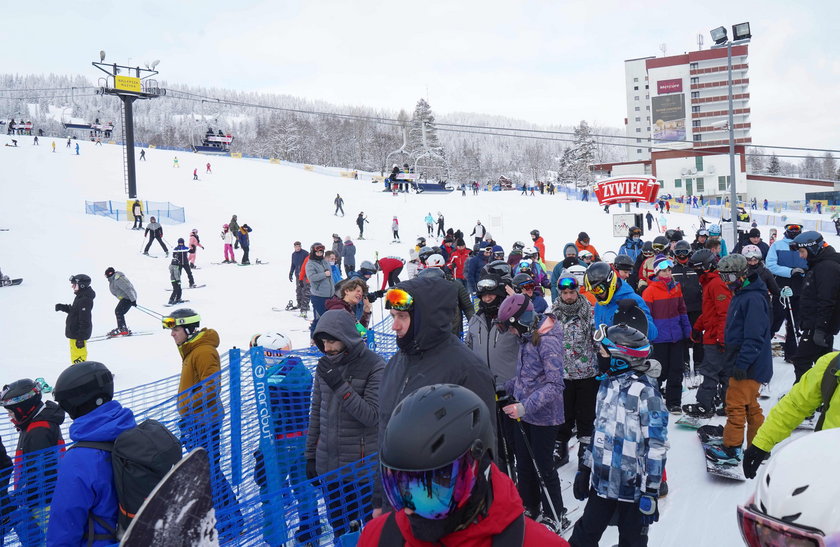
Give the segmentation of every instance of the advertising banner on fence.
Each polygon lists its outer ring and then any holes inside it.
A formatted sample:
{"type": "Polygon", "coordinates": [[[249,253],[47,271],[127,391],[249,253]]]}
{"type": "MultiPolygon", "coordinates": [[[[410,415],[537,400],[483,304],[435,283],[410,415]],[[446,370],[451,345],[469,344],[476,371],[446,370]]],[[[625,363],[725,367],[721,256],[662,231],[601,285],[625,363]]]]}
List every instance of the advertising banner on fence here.
{"type": "Polygon", "coordinates": [[[600,205],[609,205],[621,203],[646,202],[653,203],[658,195],[659,185],[655,177],[646,176],[620,177],[600,181],[592,187],[600,205]]]}
{"type": "Polygon", "coordinates": [[[686,138],[686,128],[685,95],[681,93],[678,94],[666,95],[651,98],[652,105],[653,137],[655,142],[663,142],[684,141],[686,138]]]}

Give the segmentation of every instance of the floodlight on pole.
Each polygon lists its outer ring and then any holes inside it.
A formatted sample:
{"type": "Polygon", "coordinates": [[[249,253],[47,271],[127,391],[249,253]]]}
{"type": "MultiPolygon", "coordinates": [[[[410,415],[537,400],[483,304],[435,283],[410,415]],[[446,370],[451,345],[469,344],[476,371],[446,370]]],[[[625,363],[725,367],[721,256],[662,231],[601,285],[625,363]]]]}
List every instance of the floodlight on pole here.
{"type": "Polygon", "coordinates": [[[710,32],[712,40],[714,41],[716,45],[724,44],[728,39],[727,35],[727,31],[725,27],[721,26],[711,30],[710,32]]]}
{"type": "Polygon", "coordinates": [[[747,39],[751,39],[750,26],[749,22],[746,22],[738,24],[732,26],[733,37],[733,41],[738,41],[747,39]]]}
{"type": "Polygon", "coordinates": [[[104,50],[100,50],[100,62],[104,62],[106,55],[105,51],[104,50]]]}

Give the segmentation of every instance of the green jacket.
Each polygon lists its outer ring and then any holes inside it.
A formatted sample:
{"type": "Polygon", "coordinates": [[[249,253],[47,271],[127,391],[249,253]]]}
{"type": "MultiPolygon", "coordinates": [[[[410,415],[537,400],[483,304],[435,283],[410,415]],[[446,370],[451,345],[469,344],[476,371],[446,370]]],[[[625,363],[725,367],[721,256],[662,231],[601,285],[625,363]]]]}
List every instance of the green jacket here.
{"type": "MultiPolygon", "coordinates": [[[[814,365],[771,410],[766,420],[757,433],[753,441],[753,445],[769,453],[774,446],[789,436],[794,429],[807,417],[811,415],[822,403],[821,386],[823,377],[830,362],[839,352],[831,352],[818,359],[814,365]]],[[[831,399],[828,412],[823,425],[823,429],[840,428],[840,389],[835,389],[831,399]]]]}

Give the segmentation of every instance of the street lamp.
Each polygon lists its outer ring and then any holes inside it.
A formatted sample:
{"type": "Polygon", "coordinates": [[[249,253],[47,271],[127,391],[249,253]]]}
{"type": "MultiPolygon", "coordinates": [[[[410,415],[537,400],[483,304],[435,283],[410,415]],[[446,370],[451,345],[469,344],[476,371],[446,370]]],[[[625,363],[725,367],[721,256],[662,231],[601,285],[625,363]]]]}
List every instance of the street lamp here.
{"type": "Polygon", "coordinates": [[[732,44],[748,43],[751,37],[749,22],[732,25],[733,40],[729,41],[726,28],[722,26],[711,30],[710,34],[715,43],[713,48],[727,47],[728,103],[729,152],[730,160],[730,212],[733,229],[733,244],[738,245],[738,225],[735,157],[734,114],[732,82],[732,44]]]}

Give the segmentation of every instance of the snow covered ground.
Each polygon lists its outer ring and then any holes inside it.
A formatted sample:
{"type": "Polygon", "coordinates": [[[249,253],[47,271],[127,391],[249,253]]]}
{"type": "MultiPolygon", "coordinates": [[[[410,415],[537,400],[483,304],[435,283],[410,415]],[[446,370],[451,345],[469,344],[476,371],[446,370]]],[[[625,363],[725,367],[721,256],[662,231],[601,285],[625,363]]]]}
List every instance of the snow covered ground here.
{"type": "MultiPolygon", "coordinates": [[[[559,258],[564,244],[575,239],[579,231],[587,231],[598,251],[617,250],[623,240],[613,237],[610,219],[597,204],[566,201],[565,196],[520,196],[518,192],[491,193],[462,197],[460,193],[390,196],[379,184],[323,175],[261,161],[147,150],[147,162],[137,162],[139,195],[142,200],[167,201],[186,208],[186,225],[164,225],[164,237],[171,245],[196,227],[207,250],[198,252],[196,282],[208,287],[183,291],[191,307],[201,314],[203,324],[219,330],[222,348],[246,347],[252,334],[269,330],[289,333],[296,348],[308,345],[307,323],[293,313],[271,311],[294,297],[294,285],[287,280],[293,240],[300,239],[306,248],[315,240],[330,246],[332,233],[356,236],[355,216],[363,210],[370,221],[365,230],[366,240],[357,242],[357,264],[375,254],[405,257],[417,235],[425,235],[424,215],[444,213],[447,226],[459,227],[468,235],[479,218],[507,251],[514,240],[529,241],[528,231],[537,227],[545,238],[548,258],[559,258]],[[270,262],[264,266],[210,265],[222,259],[221,227],[234,214],[251,228],[251,261],[270,262]],[[390,224],[394,214],[400,218],[402,245],[391,244],[390,224]],[[346,217],[333,217],[333,200],[337,192],[345,199],[346,217]],[[206,162],[212,163],[213,175],[203,173],[206,162]],[[192,181],[193,168],[198,168],[200,181],[192,181]],[[171,166],[177,154],[181,168],[171,166]]],[[[4,174],[0,216],[0,248],[0,269],[12,278],[24,277],[23,285],[0,289],[0,335],[2,383],[25,377],[44,377],[50,384],[69,363],[68,343],[63,334],[66,314],[54,312],[54,303],[71,303],[73,295],[67,278],[74,273],[90,274],[97,296],[93,312],[94,334],[102,334],[116,326],[113,310],[117,301],[109,292],[104,272],[109,265],[126,274],[138,290],[138,304],[163,312],[169,293],[168,259],[143,257],[144,233],[130,230],[130,224],[84,214],[84,200],[124,200],[121,147],[80,141],[79,157],[59,139],[53,154],[47,137],[36,148],[28,137],[18,137],[19,148],[0,147],[0,162],[4,174]]],[[[741,544],[734,510],[749,497],[755,484],[719,480],[706,474],[703,455],[695,433],[672,425],[667,469],[671,494],[663,502],[661,521],[651,528],[651,546],[741,544]]],[[[181,372],[177,348],[157,321],[133,308],[126,317],[131,329],[154,331],[155,335],[91,343],[88,358],[104,362],[115,372],[118,391],[181,372]]],[[[792,368],[777,359],[772,388],[776,395],[784,393],[793,380],[792,368]]],[[[697,217],[672,213],[668,226],[694,233],[697,217]]],[[[564,479],[572,480],[575,468],[574,460],[560,471],[564,479]]],[[[605,536],[602,545],[617,543],[614,527],[605,536]]],[[[568,489],[564,494],[568,506],[575,504],[568,489]]],[[[826,233],[828,241],[836,246],[838,238],[826,233]]],[[[693,402],[693,392],[687,392],[683,402],[693,402]]],[[[163,255],[155,243],[152,254],[163,255]]],[[[768,409],[775,397],[763,402],[768,409]]]]}

